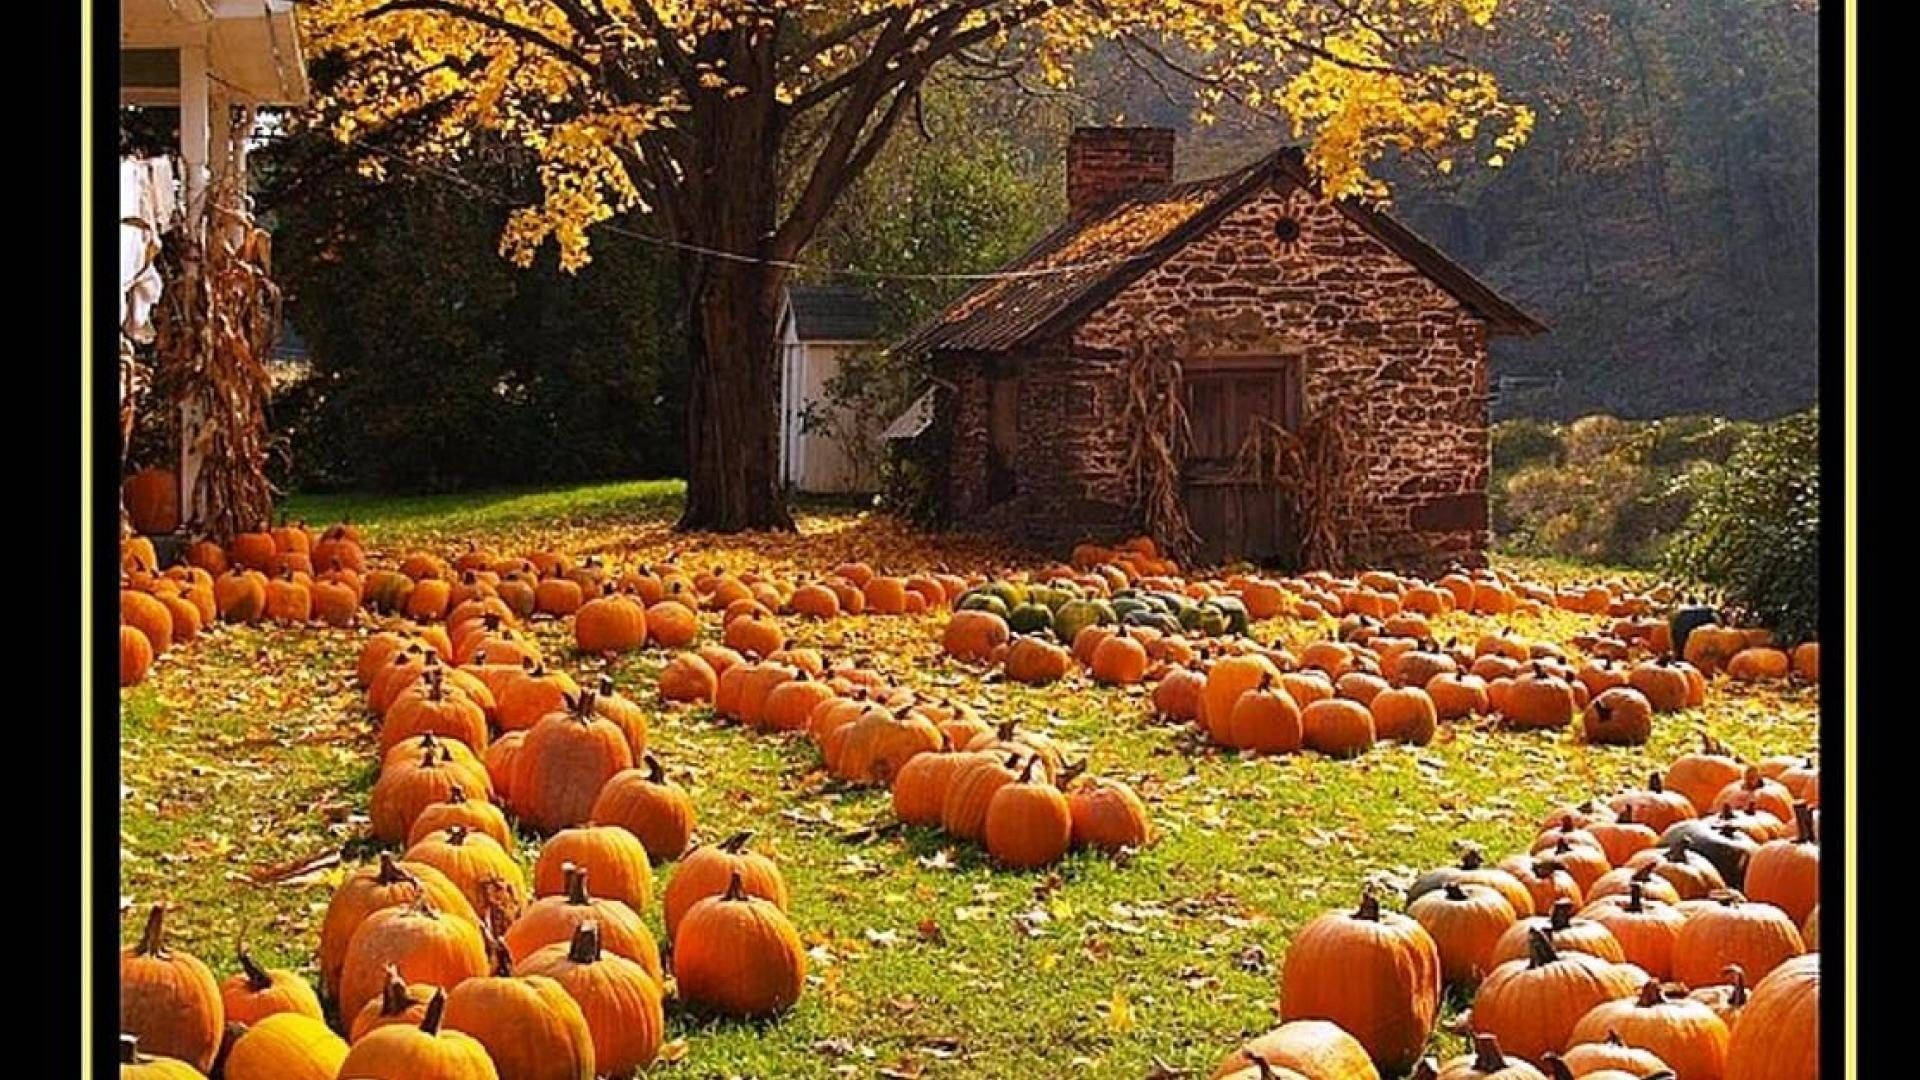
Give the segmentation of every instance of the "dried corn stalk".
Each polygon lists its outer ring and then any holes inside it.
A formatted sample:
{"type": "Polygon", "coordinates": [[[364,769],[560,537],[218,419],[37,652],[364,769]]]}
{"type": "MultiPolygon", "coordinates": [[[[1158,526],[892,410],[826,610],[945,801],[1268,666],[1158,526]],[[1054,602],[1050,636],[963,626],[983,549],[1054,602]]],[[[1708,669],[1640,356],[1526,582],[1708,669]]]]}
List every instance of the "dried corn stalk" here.
{"type": "Polygon", "coordinates": [[[1182,367],[1171,344],[1141,333],[1128,342],[1122,424],[1130,436],[1126,468],[1133,494],[1141,510],[1145,531],[1165,553],[1181,563],[1189,560],[1200,541],[1187,516],[1181,474],[1191,446],[1191,428],[1185,405],[1182,367]]]}
{"type": "Polygon", "coordinates": [[[1305,416],[1297,434],[1266,418],[1258,418],[1236,453],[1233,471],[1235,479],[1280,488],[1288,503],[1289,512],[1298,526],[1297,564],[1304,569],[1344,570],[1346,554],[1340,523],[1346,519],[1345,510],[1351,491],[1349,432],[1353,429],[1344,410],[1336,405],[1305,416]]]}
{"type": "Polygon", "coordinates": [[[266,410],[272,387],[266,362],[280,328],[280,290],[271,280],[269,236],[255,225],[232,174],[209,190],[203,220],[172,231],[167,240],[165,275],[168,282],[156,319],[154,378],[155,397],[179,419],[181,445],[197,450],[201,464],[182,503],[191,524],[220,540],[264,525],[270,518],[274,493],[265,475],[270,446],[266,410]]]}

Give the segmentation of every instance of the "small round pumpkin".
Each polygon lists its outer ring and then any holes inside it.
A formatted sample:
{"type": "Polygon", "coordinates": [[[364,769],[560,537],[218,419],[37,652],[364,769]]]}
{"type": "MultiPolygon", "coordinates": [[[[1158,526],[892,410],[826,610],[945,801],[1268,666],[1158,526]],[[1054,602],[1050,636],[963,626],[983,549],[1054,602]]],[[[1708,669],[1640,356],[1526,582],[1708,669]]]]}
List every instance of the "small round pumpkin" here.
{"type": "Polygon", "coordinates": [[[688,1003],[727,1016],[743,1017],[772,1015],[786,1011],[798,1000],[806,980],[806,956],[798,935],[779,905],[748,893],[741,872],[735,868],[723,893],[702,899],[687,910],[674,935],[675,975],[681,997],[688,1003]]]}
{"type": "Polygon", "coordinates": [[[995,860],[1006,866],[1017,869],[1032,869],[1051,865],[1066,853],[1072,837],[1072,815],[1068,800],[1044,773],[1034,776],[1042,760],[1037,756],[1028,759],[1019,777],[1012,783],[1001,786],[991,797],[984,825],[985,845],[995,860]]]}
{"type": "Polygon", "coordinates": [[[1492,959],[1496,943],[1518,920],[1511,904],[1499,893],[1487,887],[1450,882],[1440,888],[1423,894],[1409,905],[1408,913],[1426,929],[1439,951],[1444,982],[1472,986],[1494,967],[1492,959]]]}
{"type": "Polygon", "coordinates": [[[1152,841],[1153,831],[1145,805],[1131,787],[1119,781],[1101,779],[1088,782],[1069,793],[1068,800],[1072,826],[1071,835],[1073,847],[1089,847],[1109,852],[1143,847],[1152,841]]]}
{"type": "Polygon", "coordinates": [[[1598,1004],[1576,1026],[1570,1038],[1573,1045],[1599,1043],[1616,1033],[1626,1045],[1651,1051],[1675,1073],[1678,1080],[1722,1080],[1726,1075],[1726,1055],[1730,1032],[1723,1020],[1705,1004],[1687,998],[1683,987],[1668,993],[1657,980],[1648,980],[1637,997],[1598,1004]]]}
{"type": "Polygon", "coordinates": [[[225,1022],[252,1025],[265,1017],[281,1013],[293,1013],[319,1020],[325,1019],[322,1007],[313,989],[298,973],[285,969],[268,970],[260,966],[243,946],[237,950],[237,958],[242,970],[223,981],[220,987],[225,1022]]]}
{"type": "Polygon", "coordinates": [[[1300,713],[1304,745],[1332,757],[1342,758],[1356,756],[1372,747],[1376,736],[1372,713],[1365,707],[1351,701],[1328,697],[1308,704],[1300,713]]]}
{"type": "Polygon", "coordinates": [[[1646,980],[1646,973],[1631,965],[1614,963],[1585,953],[1556,951],[1547,932],[1535,929],[1529,936],[1529,957],[1500,964],[1485,979],[1474,997],[1471,1014],[1474,1031],[1496,1035],[1504,1047],[1532,1062],[1544,1061],[1544,1054],[1564,1049],[1577,1022],[1596,1005],[1633,994],[1646,980]]]}
{"type": "Polygon", "coordinates": [[[226,1080],[336,1080],[349,1053],[349,1045],[329,1028],[320,1017],[282,1011],[262,1017],[250,1023],[234,1042],[225,1059],[223,1073],[226,1080]]]}
{"type": "Polygon", "coordinates": [[[447,995],[444,990],[435,993],[418,1027],[388,1025],[370,1033],[352,1046],[340,1067],[339,1076],[353,1080],[500,1080],[499,1074],[484,1046],[466,1033],[442,1029],[447,995]]]}
{"type": "Polygon", "coordinates": [[[516,976],[506,948],[496,947],[493,974],[461,981],[448,993],[444,1021],[448,1028],[470,1035],[483,1046],[504,1080],[593,1080],[597,1072],[592,1035],[582,1008],[560,983],[543,975],[516,976]]]}
{"type": "Polygon", "coordinates": [[[668,883],[663,895],[665,925],[670,939],[677,940],[679,924],[699,901],[725,893],[737,876],[749,894],[765,900],[784,911],[789,905],[789,888],[778,866],[767,856],[747,849],[753,833],[741,831],[718,844],[698,846],[683,859],[668,883]]]}
{"type": "Polygon", "coordinates": [[[625,770],[608,779],[596,797],[588,818],[593,824],[619,826],[637,837],[653,862],[664,862],[679,858],[687,849],[695,823],[695,814],[691,799],[685,789],[667,777],[663,766],[655,756],[650,753],[642,755],[641,768],[625,770]]]}

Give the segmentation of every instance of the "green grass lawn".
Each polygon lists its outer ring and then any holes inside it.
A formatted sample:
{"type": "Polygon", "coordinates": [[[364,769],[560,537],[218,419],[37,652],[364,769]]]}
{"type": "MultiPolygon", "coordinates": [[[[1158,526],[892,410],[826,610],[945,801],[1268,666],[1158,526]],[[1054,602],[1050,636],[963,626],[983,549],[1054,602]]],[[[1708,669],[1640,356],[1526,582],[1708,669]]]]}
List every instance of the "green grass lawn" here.
{"type": "MultiPolygon", "coordinates": [[[[1322,909],[1352,905],[1364,880],[1402,884],[1471,841],[1496,856],[1524,847],[1550,807],[1638,782],[1710,731],[1747,755],[1809,751],[1816,741],[1815,692],[1712,690],[1708,708],[1661,719],[1652,746],[1637,750],[1590,748],[1563,736],[1494,732],[1477,725],[1448,725],[1428,748],[1383,747],[1350,762],[1317,756],[1251,760],[1201,745],[1190,730],[1152,722],[1143,693],[1097,687],[1079,677],[1044,691],[1001,682],[944,662],[938,646],[943,616],[792,623],[802,642],[867,658],[901,682],[935,690],[1064,739],[1096,774],[1129,780],[1147,801],[1162,838],[1126,862],[1080,853],[1044,874],[996,871],[978,851],[927,830],[892,830],[886,792],[843,789],[825,777],[812,746],[713,722],[705,709],[662,709],[653,716],[653,745],[694,796],[705,840],[750,828],[782,865],[793,890],[792,916],[811,950],[811,985],[794,1013],[774,1024],[697,1024],[670,1010],[673,1059],[652,1072],[683,1077],[1149,1076],[1157,1062],[1201,1076],[1240,1041],[1275,1024],[1278,968],[1293,932],[1322,909]]],[[[351,676],[360,635],[349,631],[221,628],[165,657],[123,704],[123,904],[123,936],[131,938],[145,902],[180,901],[173,939],[227,974],[238,940],[269,962],[307,971],[337,867],[260,885],[255,875],[333,853],[361,835],[374,766],[372,725],[351,676]]],[[[823,571],[844,556],[864,557],[887,569],[980,565],[993,548],[970,538],[917,538],[887,520],[844,510],[802,513],[800,537],[684,538],[667,531],[678,504],[674,484],[636,483],[496,495],[388,500],[338,496],[291,500],[288,515],[317,523],[349,517],[387,554],[474,541],[504,552],[539,544],[633,560],[680,550],[686,560],[823,571]]],[[[610,669],[623,693],[649,705],[663,652],[626,657],[610,669]]],[[[549,655],[578,676],[605,666],[572,654],[560,626],[535,624],[549,655]]],[[[1514,623],[1524,633],[1564,639],[1593,620],[1559,613],[1514,623]]],[[[1477,634],[1493,620],[1448,615],[1445,631],[1477,634]]],[[[1304,637],[1308,628],[1273,622],[1259,636],[1304,637]]],[[[1460,1040],[1443,1034],[1435,1046],[1452,1053],[1460,1040]]]]}

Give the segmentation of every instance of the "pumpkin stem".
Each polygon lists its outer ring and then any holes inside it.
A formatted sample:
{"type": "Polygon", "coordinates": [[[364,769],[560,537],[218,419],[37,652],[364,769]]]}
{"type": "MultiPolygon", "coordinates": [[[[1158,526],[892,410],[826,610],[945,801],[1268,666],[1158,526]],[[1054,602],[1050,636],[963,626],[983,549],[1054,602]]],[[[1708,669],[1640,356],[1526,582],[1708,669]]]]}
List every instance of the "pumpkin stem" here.
{"type": "Polygon", "coordinates": [[[1040,758],[1036,755],[1028,758],[1018,778],[1018,782],[1022,784],[1033,784],[1033,771],[1040,758]]]}
{"type": "Polygon", "coordinates": [[[1559,959],[1558,955],[1547,932],[1537,928],[1528,930],[1529,950],[1529,969],[1536,969],[1555,962],[1559,959]]]}
{"type": "Polygon", "coordinates": [[[1803,801],[1799,801],[1794,804],[1794,814],[1797,833],[1797,841],[1801,843],[1814,843],[1814,825],[1811,806],[1803,801]]]}
{"type": "Polygon", "coordinates": [[[450,785],[449,792],[446,801],[451,804],[460,804],[467,801],[467,797],[461,785],[456,782],[450,785]]]}
{"type": "Polygon", "coordinates": [[[1568,929],[1576,913],[1575,905],[1571,899],[1564,897],[1560,897],[1555,900],[1550,910],[1549,921],[1550,928],[1556,933],[1568,929]]]}
{"type": "Polygon", "coordinates": [[[446,1001],[446,991],[437,987],[433,996],[430,1000],[420,1025],[420,1030],[429,1035],[438,1035],[443,1020],[446,1001]]]}
{"type": "Polygon", "coordinates": [[[1640,1007],[1644,1008],[1651,1007],[1661,1004],[1664,999],[1661,983],[1654,979],[1649,979],[1641,988],[1636,1003],[1640,1007]]]}
{"type": "Polygon", "coordinates": [[[1628,902],[1625,906],[1626,911],[1638,914],[1644,912],[1644,890],[1642,884],[1637,880],[1631,880],[1629,884],[1629,897],[1628,902]]]}
{"type": "Polygon", "coordinates": [[[380,864],[376,879],[377,884],[388,885],[414,880],[414,876],[396,862],[391,852],[382,851],[380,855],[380,864]]]}
{"type": "Polygon", "coordinates": [[[1489,1033],[1480,1033],[1475,1035],[1473,1040],[1474,1054],[1474,1070],[1487,1073],[1496,1072],[1505,1068],[1506,1060],[1500,1048],[1497,1037],[1489,1033]]]}
{"type": "Polygon", "coordinates": [[[738,854],[743,851],[752,838],[752,830],[737,833],[722,842],[718,845],[720,849],[730,854],[738,854]]]}
{"type": "Polygon", "coordinates": [[[563,875],[568,905],[587,905],[590,901],[587,886],[587,868],[568,862],[563,865],[563,875]]]}
{"type": "Polygon", "coordinates": [[[1439,1073],[1437,1061],[1429,1056],[1421,1060],[1417,1065],[1414,1071],[1410,1076],[1410,1080],[1438,1080],[1439,1073]]]}
{"type": "Polygon", "coordinates": [[[1628,803],[1621,809],[1616,818],[1616,823],[1624,825],[1635,823],[1633,804],[1628,803]]]}
{"type": "Polygon", "coordinates": [[[1260,1080],[1272,1080],[1275,1076],[1270,1062],[1260,1053],[1248,1049],[1243,1051],[1244,1056],[1251,1062],[1257,1071],[1260,1080]]]}
{"type": "Polygon", "coordinates": [[[1458,882],[1450,881],[1443,886],[1444,895],[1448,900],[1458,902],[1470,899],[1458,882]]]}
{"type": "Polygon", "coordinates": [[[410,1005],[408,986],[395,964],[388,964],[385,969],[386,979],[382,989],[381,1004],[381,1016],[392,1016],[400,1014],[410,1005]]]}
{"type": "Polygon", "coordinates": [[[601,946],[600,931],[597,921],[589,919],[581,923],[575,930],[570,943],[568,955],[569,960],[578,964],[596,963],[601,958],[601,946]]]}
{"type": "Polygon", "coordinates": [[[740,901],[748,898],[745,891],[742,873],[736,865],[731,871],[728,887],[722,898],[728,901],[740,901]]]}
{"type": "Polygon", "coordinates": [[[1653,773],[1650,777],[1648,785],[1648,790],[1656,794],[1664,793],[1664,782],[1660,773],[1653,773]]]}
{"type": "Polygon", "coordinates": [[[1749,991],[1743,967],[1737,964],[1730,964],[1722,971],[1727,977],[1732,988],[1728,998],[1731,1005],[1738,1006],[1746,1005],[1749,995],[1749,991]]]}
{"type": "Polygon", "coordinates": [[[1460,868],[1467,871],[1479,870],[1484,864],[1484,857],[1478,849],[1473,847],[1468,847],[1462,854],[1460,860],[1460,868]]]}
{"type": "Polygon", "coordinates": [[[155,903],[151,908],[137,948],[137,954],[143,956],[164,956],[164,929],[165,907],[164,903],[155,903]]]}
{"type": "Polygon", "coordinates": [[[1381,918],[1381,909],[1376,889],[1371,882],[1364,886],[1358,909],[1355,914],[1354,918],[1377,923],[1381,918]]]}
{"type": "Polygon", "coordinates": [[[643,763],[647,771],[647,781],[654,784],[662,784],[665,779],[664,769],[657,757],[650,752],[643,754],[643,763]]]}
{"type": "Polygon", "coordinates": [[[247,980],[249,989],[257,993],[272,988],[272,980],[268,973],[255,962],[245,947],[241,946],[237,951],[238,961],[247,980]]]}
{"type": "Polygon", "coordinates": [[[133,1065],[137,1063],[138,1054],[137,1049],[137,1037],[131,1034],[121,1034],[119,1038],[119,1062],[123,1065],[133,1065]]]}
{"type": "Polygon", "coordinates": [[[1550,1080],[1576,1080],[1570,1068],[1558,1055],[1548,1051],[1543,1056],[1543,1062],[1550,1080]]]}

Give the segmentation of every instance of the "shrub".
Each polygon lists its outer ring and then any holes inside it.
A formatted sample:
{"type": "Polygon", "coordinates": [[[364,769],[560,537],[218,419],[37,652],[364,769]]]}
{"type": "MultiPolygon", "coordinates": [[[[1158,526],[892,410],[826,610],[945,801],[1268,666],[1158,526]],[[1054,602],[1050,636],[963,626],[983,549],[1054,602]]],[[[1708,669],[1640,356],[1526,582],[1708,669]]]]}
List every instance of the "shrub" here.
{"type": "Polygon", "coordinates": [[[1559,458],[1562,448],[1561,439],[1558,427],[1550,422],[1529,418],[1518,418],[1497,424],[1492,428],[1491,445],[1491,457],[1493,468],[1500,471],[1510,470],[1523,465],[1537,463],[1551,463],[1559,458]]]}
{"type": "Polygon", "coordinates": [[[1810,637],[1817,628],[1819,608],[1819,428],[1817,408],[1761,427],[1742,440],[1724,466],[1700,472],[1695,481],[1697,497],[1693,510],[1667,549],[1664,565],[1668,571],[1716,590],[1724,604],[1794,640],[1810,637]]]}

